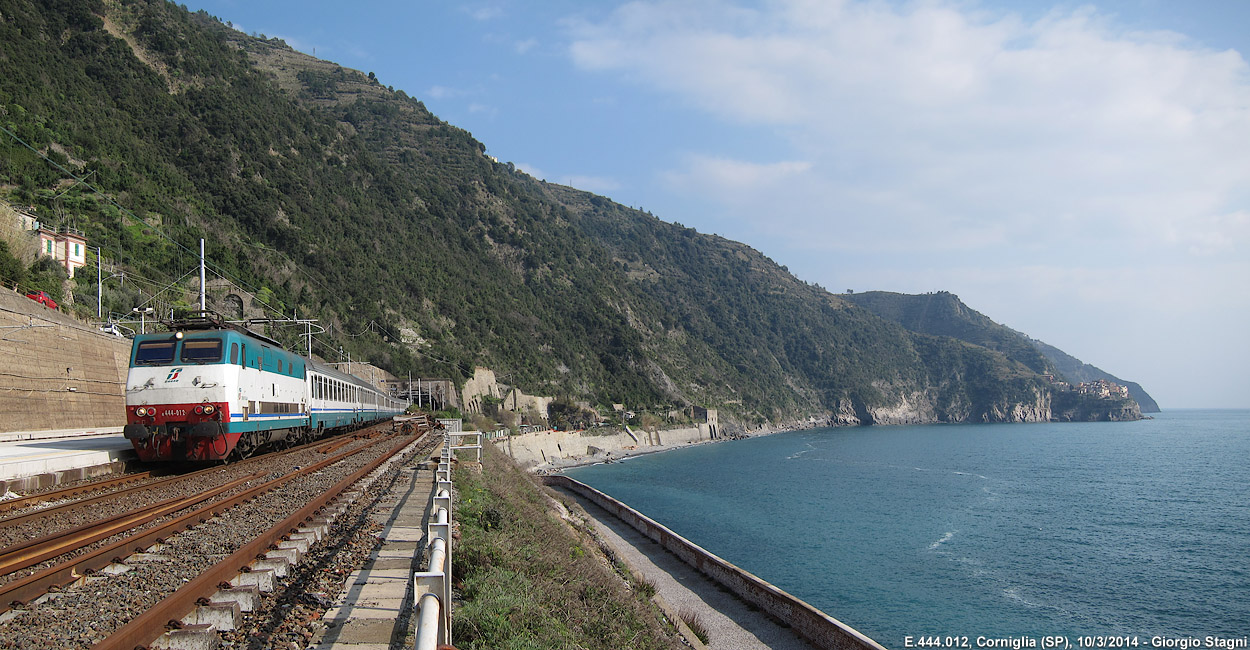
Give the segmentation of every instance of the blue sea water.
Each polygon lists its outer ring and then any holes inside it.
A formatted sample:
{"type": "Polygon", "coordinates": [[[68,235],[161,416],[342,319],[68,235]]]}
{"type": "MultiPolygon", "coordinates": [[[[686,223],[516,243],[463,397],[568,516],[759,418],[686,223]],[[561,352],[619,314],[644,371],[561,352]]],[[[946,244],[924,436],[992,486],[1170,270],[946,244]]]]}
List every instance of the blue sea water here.
{"type": "Polygon", "coordinates": [[[1139,422],[881,427],[818,429],[689,448],[568,471],[574,477],[614,496],[712,552],[775,584],[891,648],[904,648],[906,638],[927,635],[985,637],[1064,635],[1135,635],[1145,647],[1152,637],[1250,636],[1250,410],[1169,411],[1139,422]]]}

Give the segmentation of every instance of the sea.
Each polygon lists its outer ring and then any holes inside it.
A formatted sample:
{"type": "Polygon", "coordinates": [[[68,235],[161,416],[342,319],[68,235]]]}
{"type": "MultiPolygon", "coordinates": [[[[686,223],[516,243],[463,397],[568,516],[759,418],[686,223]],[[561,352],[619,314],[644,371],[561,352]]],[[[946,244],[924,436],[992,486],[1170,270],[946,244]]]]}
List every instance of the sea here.
{"type": "Polygon", "coordinates": [[[1244,648],[1250,632],[1250,410],[1171,410],[1137,422],[941,425],[813,429],[691,447],[571,470],[566,473],[617,498],[706,549],[817,607],[889,648],[924,647],[925,640],[963,647],[1041,647],[1047,637],[1064,637],[1070,647],[1104,647],[1244,648]]]}

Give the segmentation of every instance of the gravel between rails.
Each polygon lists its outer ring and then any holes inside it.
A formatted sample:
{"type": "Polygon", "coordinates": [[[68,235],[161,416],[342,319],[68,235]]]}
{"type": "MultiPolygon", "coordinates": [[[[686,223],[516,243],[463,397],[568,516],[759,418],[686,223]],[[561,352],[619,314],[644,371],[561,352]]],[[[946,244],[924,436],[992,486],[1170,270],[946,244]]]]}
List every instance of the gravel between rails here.
{"type": "MultiPolygon", "coordinates": [[[[391,447],[385,442],[368,452],[297,480],[167,540],[166,545],[145,561],[129,563],[130,571],[116,576],[92,576],[78,585],[47,597],[42,602],[0,615],[0,648],[88,648],[98,641],[258,535],[391,447]]],[[[333,580],[319,581],[305,575],[302,588],[292,591],[286,587],[302,570],[282,580],[288,599],[266,598],[277,603],[270,612],[263,608],[247,617],[259,624],[227,641],[228,647],[301,647],[311,633],[299,625],[312,608],[319,607],[317,619],[333,599],[333,580]]],[[[340,526],[337,520],[331,541],[318,544],[325,556],[318,561],[322,572],[340,582],[361,553],[366,556],[378,541],[369,525],[340,526]]],[[[307,465],[324,457],[311,451],[306,458],[299,454],[284,457],[283,465],[270,473],[280,476],[300,464],[307,465]]]]}
{"type": "MultiPolygon", "coordinates": [[[[286,474],[294,468],[319,462],[327,457],[311,448],[283,455],[259,456],[244,462],[225,465],[195,480],[176,480],[158,484],[156,489],[133,491],[115,500],[94,504],[89,508],[56,513],[44,519],[35,519],[15,528],[0,528],[0,548],[67,530],[108,517],[143,510],[170,498],[187,498],[262,471],[267,471],[266,480],[286,474]]],[[[0,578],[0,584],[25,577],[56,563],[60,559],[53,559],[0,578]]],[[[69,555],[73,557],[117,541],[121,534],[103,540],[69,555]]],[[[355,440],[339,452],[357,448],[370,444],[364,440],[355,440]]],[[[142,530],[160,525],[168,518],[161,518],[133,530],[142,530]]],[[[250,482],[222,495],[227,497],[250,487],[250,482]]]]}

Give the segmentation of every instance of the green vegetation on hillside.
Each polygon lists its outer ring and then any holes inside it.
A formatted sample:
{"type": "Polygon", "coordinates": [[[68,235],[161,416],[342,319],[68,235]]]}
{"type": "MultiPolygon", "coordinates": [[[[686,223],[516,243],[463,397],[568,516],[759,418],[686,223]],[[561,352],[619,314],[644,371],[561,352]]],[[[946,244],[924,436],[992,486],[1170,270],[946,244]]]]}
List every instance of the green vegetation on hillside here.
{"type": "MultiPolygon", "coordinates": [[[[359,72],[297,53],[278,40],[249,37],[164,0],[3,0],[0,4],[0,124],[17,138],[0,133],[0,192],[48,224],[78,227],[105,258],[132,280],[103,291],[104,309],[122,314],[159,291],[172,303],[189,304],[201,237],[215,272],[243,285],[281,314],[317,317],[328,330],[313,352],[332,357],[341,349],[396,373],[464,379],[482,364],[524,391],[597,406],[618,403],[659,411],[691,404],[718,407],[724,421],[750,425],[890,406],[904,394],[938,390],[944,396],[939,411],[977,416],[983,408],[1032,398],[1044,360],[993,340],[960,342],[948,331],[929,338],[798,279],[750,247],[664,221],[591,194],[542,182],[486,156],[483,144],[431,114],[422,103],[359,72]]],[[[77,304],[95,306],[97,276],[84,268],[71,286],[77,304]]],[[[295,330],[276,335],[294,345],[295,330]]]]}
{"type": "Polygon", "coordinates": [[[864,293],[846,294],[844,298],[888,320],[898,323],[910,331],[937,336],[950,337],[995,351],[1039,374],[1057,374],[1053,364],[1033,346],[1027,337],[990,319],[965,305],[953,294],[943,291],[918,295],[874,291],[864,293]]]}
{"type": "MultiPolygon", "coordinates": [[[[1127,382],[1086,364],[1057,349],[997,323],[962,303],[958,297],[948,292],[914,295],[885,292],[846,294],[846,299],[914,332],[952,338],[995,351],[1035,373],[1050,375],[1074,384],[1103,378],[1129,388],[1131,398],[1140,404],[1142,412],[1158,412],[1158,407],[1137,383],[1127,382]]],[[[1055,413],[1095,413],[1105,405],[1096,400],[1082,399],[1078,396],[1056,393],[1055,413]]],[[[984,377],[985,372],[968,375],[984,377]]],[[[1134,410],[1135,406],[1125,405],[1126,410],[1134,410]]]]}

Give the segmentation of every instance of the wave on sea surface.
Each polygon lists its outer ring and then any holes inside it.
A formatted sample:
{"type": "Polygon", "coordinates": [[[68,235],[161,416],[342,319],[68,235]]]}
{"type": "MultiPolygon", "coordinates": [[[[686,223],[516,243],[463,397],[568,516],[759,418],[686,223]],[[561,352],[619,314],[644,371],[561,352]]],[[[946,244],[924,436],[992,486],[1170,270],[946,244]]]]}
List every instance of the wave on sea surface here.
{"type": "Polygon", "coordinates": [[[846,622],[891,648],[923,626],[967,635],[1092,634],[1175,635],[1242,634],[1250,617],[1250,574],[1244,554],[1250,540],[1250,411],[1169,413],[1132,423],[1047,423],[1032,425],[957,425],[938,427],[871,427],[795,432],[647,457],[627,464],[583,468],[577,477],[647,513],[693,541],[846,622]],[[759,553],[760,544],[785,544],[787,553],[759,553]]]}
{"type": "Polygon", "coordinates": [[[942,537],[928,546],[928,550],[936,550],[942,546],[942,545],[951,540],[958,531],[947,531],[942,537]]]}

